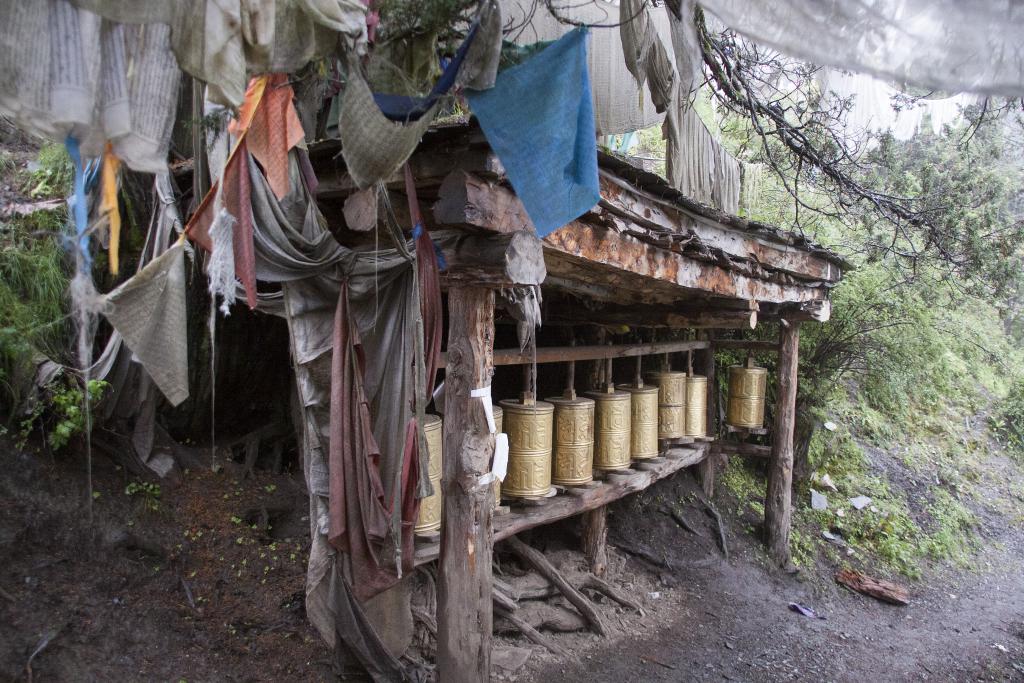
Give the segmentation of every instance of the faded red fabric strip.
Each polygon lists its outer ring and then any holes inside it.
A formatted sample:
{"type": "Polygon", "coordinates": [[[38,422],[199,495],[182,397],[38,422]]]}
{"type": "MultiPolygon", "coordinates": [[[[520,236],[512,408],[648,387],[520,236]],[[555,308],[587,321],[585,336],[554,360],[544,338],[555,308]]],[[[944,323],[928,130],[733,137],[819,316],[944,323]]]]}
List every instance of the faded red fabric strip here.
{"type": "Polygon", "coordinates": [[[247,303],[250,309],[256,309],[257,305],[253,227],[254,220],[251,199],[251,180],[248,161],[247,143],[243,140],[233,162],[236,166],[234,179],[237,183],[237,206],[237,219],[233,244],[236,276],[242,284],[246,294],[247,303]]]}
{"type": "Polygon", "coordinates": [[[424,355],[426,366],[426,382],[424,386],[428,403],[433,392],[441,351],[443,317],[438,260],[434,245],[423,223],[414,180],[410,166],[407,162],[404,167],[404,178],[410,213],[414,225],[420,227],[415,246],[416,252],[420,306],[424,329],[424,355]]]}
{"type": "MultiPolygon", "coordinates": [[[[329,466],[329,529],[328,540],[335,548],[348,554],[352,570],[352,585],[357,598],[363,601],[393,585],[397,580],[396,572],[381,566],[378,557],[378,546],[387,539],[389,516],[379,472],[380,452],[372,432],[369,407],[363,384],[365,363],[358,332],[353,325],[348,302],[348,286],[345,282],[340,289],[334,322],[328,462],[329,466]]],[[[406,545],[403,523],[402,546],[406,545]]],[[[411,552],[411,528],[408,543],[411,552]]]]}
{"type": "Polygon", "coordinates": [[[401,542],[403,562],[403,572],[408,572],[414,570],[414,526],[418,515],[420,504],[420,499],[416,497],[418,483],[420,475],[417,430],[417,424],[414,417],[407,423],[405,446],[403,451],[402,490],[401,508],[402,512],[402,535],[401,542]]]}

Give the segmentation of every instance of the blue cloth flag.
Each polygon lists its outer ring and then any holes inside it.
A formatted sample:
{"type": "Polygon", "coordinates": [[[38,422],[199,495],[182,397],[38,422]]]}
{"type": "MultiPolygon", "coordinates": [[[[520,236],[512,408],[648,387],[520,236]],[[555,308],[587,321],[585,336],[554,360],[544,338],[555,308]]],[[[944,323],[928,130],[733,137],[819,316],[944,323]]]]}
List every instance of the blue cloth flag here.
{"type": "Polygon", "coordinates": [[[579,28],[568,33],[523,63],[499,73],[492,89],[480,91],[466,90],[467,99],[489,143],[500,159],[516,192],[541,237],[574,220],[597,204],[600,198],[597,161],[595,126],[587,66],[586,28],[579,28]]]}

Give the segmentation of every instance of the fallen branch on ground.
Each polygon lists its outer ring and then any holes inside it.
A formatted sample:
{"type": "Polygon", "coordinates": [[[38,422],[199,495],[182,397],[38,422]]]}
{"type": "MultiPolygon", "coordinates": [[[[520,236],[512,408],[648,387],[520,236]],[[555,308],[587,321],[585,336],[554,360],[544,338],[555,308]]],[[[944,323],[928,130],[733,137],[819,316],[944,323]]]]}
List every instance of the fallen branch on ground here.
{"type": "Polygon", "coordinates": [[[842,569],[834,575],[837,582],[857,592],[891,604],[904,606],[909,604],[909,595],[907,589],[892,582],[867,576],[857,571],[849,569],[842,569]]]}
{"type": "Polygon", "coordinates": [[[565,650],[544,636],[528,623],[513,612],[509,612],[500,606],[496,606],[495,610],[497,614],[505,619],[531,641],[546,648],[551,653],[561,657],[566,657],[570,654],[565,650]]]}
{"type": "Polygon", "coordinates": [[[607,635],[607,630],[592,602],[568,582],[565,578],[547,559],[541,552],[523,542],[513,535],[504,541],[509,548],[557,587],[590,624],[593,630],[600,635],[607,635]]]}
{"type": "Polygon", "coordinates": [[[718,544],[726,560],[729,560],[729,555],[723,521],[720,514],[712,503],[707,500],[702,500],[706,511],[709,516],[716,520],[718,532],[718,544]]]}
{"type": "Polygon", "coordinates": [[[674,507],[664,507],[659,511],[669,516],[676,522],[676,524],[685,530],[697,536],[703,537],[699,530],[692,526],[679,510],[674,507]]]}
{"type": "Polygon", "coordinates": [[[637,612],[643,617],[644,612],[639,604],[631,600],[620,591],[602,579],[589,573],[584,579],[580,588],[590,589],[602,594],[617,603],[621,605],[637,612]]]}

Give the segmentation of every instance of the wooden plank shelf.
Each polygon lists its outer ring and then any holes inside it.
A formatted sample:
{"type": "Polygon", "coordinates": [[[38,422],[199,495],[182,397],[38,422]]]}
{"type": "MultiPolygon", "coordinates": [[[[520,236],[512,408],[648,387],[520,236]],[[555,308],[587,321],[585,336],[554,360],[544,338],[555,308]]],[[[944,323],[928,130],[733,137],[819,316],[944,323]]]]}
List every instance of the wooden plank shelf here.
{"type": "MultiPolygon", "coordinates": [[[[536,363],[541,364],[574,361],[609,359],[698,350],[710,348],[710,342],[702,339],[693,341],[661,342],[636,344],[542,347],[536,349],[536,363]]],[[[534,358],[531,354],[522,352],[517,348],[511,349],[495,349],[493,353],[493,365],[522,365],[534,362],[534,358]]],[[[447,367],[447,352],[442,352],[439,367],[447,367]]]]}
{"type": "MultiPolygon", "coordinates": [[[[607,481],[594,483],[585,488],[575,488],[570,492],[550,498],[541,506],[525,508],[513,508],[509,513],[492,518],[493,538],[494,543],[526,530],[564,519],[602,506],[636,492],[646,489],[652,484],[673,474],[686,467],[702,462],[710,452],[710,443],[696,443],[688,446],[670,449],[656,462],[649,462],[645,469],[626,476],[617,476],[607,481]]],[[[438,559],[440,541],[425,542],[417,539],[414,562],[418,565],[438,559]]]]}
{"type": "Polygon", "coordinates": [[[712,446],[713,453],[720,453],[728,455],[737,455],[758,458],[769,458],[771,454],[771,447],[763,445],[744,443],[719,441],[712,446]]]}
{"type": "Polygon", "coordinates": [[[727,433],[732,434],[739,434],[745,436],[755,435],[758,436],[763,436],[769,434],[769,429],[766,427],[755,428],[739,427],[727,424],[726,425],[727,433]]]}

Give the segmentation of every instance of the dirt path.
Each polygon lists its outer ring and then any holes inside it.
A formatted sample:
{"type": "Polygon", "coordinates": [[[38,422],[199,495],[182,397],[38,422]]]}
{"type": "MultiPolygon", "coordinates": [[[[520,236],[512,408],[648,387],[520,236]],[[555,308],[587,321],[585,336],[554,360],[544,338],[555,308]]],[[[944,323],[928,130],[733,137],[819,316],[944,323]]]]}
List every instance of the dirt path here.
{"type": "Polygon", "coordinates": [[[915,586],[913,604],[904,608],[890,607],[836,588],[826,595],[791,577],[773,577],[744,557],[731,563],[721,562],[685,573],[678,618],[657,632],[622,640],[609,649],[596,648],[572,666],[550,666],[536,671],[532,679],[598,682],[712,680],[755,681],[804,680],[826,681],[967,680],[1024,680],[1024,573],[1020,545],[985,555],[992,568],[980,574],[963,575],[959,581],[915,586]],[[811,619],[787,610],[789,601],[810,605],[826,619],[811,619]]]}
{"type": "MultiPolygon", "coordinates": [[[[655,511],[662,500],[678,499],[678,491],[654,492],[651,502],[640,501],[612,519],[612,535],[653,548],[676,568],[673,581],[658,595],[637,596],[657,610],[658,618],[644,634],[588,645],[574,662],[535,663],[524,679],[540,683],[552,680],[602,682],[718,680],[737,681],[1024,681],[1024,531],[1008,517],[987,515],[985,547],[970,569],[929,568],[920,582],[905,581],[913,597],[909,607],[891,607],[832,584],[830,567],[820,566],[800,576],[769,571],[753,536],[735,519],[728,535],[733,557],[727,563],[706,539],[683,533],[655,511]],[[787,609],[792,601],[811,607],[825,619],[810,619],[787,609]]],[[[1005,478],[1020,481],[1020,469],[1003,458],[992,463],[1005,478]]],[[[619,572],[644,571],[632,558],[619,572]]]]}

